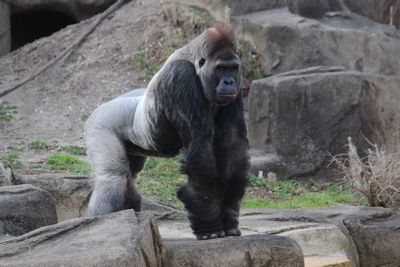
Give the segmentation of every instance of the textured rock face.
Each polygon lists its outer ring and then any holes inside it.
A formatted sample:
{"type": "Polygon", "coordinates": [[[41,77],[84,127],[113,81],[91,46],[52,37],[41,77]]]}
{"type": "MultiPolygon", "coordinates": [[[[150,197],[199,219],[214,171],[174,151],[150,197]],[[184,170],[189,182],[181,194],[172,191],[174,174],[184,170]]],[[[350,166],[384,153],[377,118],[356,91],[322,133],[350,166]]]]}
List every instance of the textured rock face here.
{"type": "Polygon", "coordinates": [[[85,216],[87,204],[89,200],[92,189],[91,188],[91,182],[88,176],[75,176],[59,174],[49,174],[47,175],[40,175],[18,176],[15,179],[14,184],[31,184],[44,190],[50,193],[50,195],[54,198],[57,209],[58,222],[73,218],[85,216]]]}
{"type": "Polygon", "coordinates": [[[400,32],[392,27],[374,22],[366,18],[351,13],[337,13],[331,16],[326,16],[320,19],[310,19],[292,14],[286,9],[277,9],[259,12],[234,18],[233,22],[238,33],[253,43],[261,57],[264,71],[268,75],[315,66],[343,66],[348,69],[377,74],[400,75],[400,57],[398,51],[400,51],[400,32]]]}
{"type": "Polygon", "coordinates": [[[256,0],[249,0],[245,1],[239,0],[185,0],[177,0],[184,4],[192,3],[207,10],[214,16],[218,19],[223,21],[229,15],[235,16],[240,15],[247,14],[263,10],[267,10],[272,9],[283,7],[287,5],[287,0],[262,0],[264,1],[256,0]]]}
{"type": "Polygon", "coordinates": [[[200,267],[204,266],[215,267],[230,267],[273,266],[299,267],[304,266],[304,261],[302,251],[296,242],[287,238],[275,236],[261,235],[251,235],[253,236],[233,237],[203,241],[195,241],[192,239],[180,239],[164,240],[166,251],[166,256],[169,266],[179,267],[187,266],[200,267]]]}
{"type": "Polygon", "coordinates": [[[12,169],[4,166],[4,165],[0,160],[0,186],[9,186],[12,184],[13,176],[12,169]]]}
{"type": "Polygon", "coordinates": [[[397,104],[400,99],[398,88],[400,81],[397,77],[374,76],[358,72],[342,71],[338,68],[311,68],[274,76],[253,82],[250,92],[249,101],[249,137],[253,154],[252,161],[254,170],[262,170],[266,173],[272,171],[277,173],[281,177],[314,174],[319,171],[329,178],[329,169],[325,168],[330,158],[327,153],[334,155],[344,152],[347,137],[351,136],[353,140],[360,149],[367,147],[363,135],[374,141],[374,129],[382,133],[383,137],[389,139],[394,136],[395,132],[400,126],[400,119],[397,109],[397,104]]]}
{"type": "Polygon", "coordinates": [[[137,266],[156,267],[161,266],[162,254],[162,248],[157,228],[150,216],[143,213],[136,216],[133,210],[127,210],[101,217],[75,219],[56,225],[41,228],[27,234],[0,242],[0,266],[7,266],[121,266],[137,266]]]}
{"type": "Polygon", "coordinates": [[[50,194],[43,190],[30,185],[21,185],[19,186],[8,186],[0,187],[0,234],[7,234],[16,236],[21,235],[38,228],[44,226],[57,223],[57,217],[55,204],[50,194]]]}
{"type": "Polygon", "coordinates": [[[67,1],[63,0],[13,0],[12,3],[13,4],[12,8],[13,12],[28,12],[32,10],[42,9],[46,9],[58,11],[65,14],[69,15],[77,20],[81,20],[90,17],[99,12],[103,10],[114,2],[116,0],[71,0],[67,1]]]}
{"type": "Polygon", "coordinates": [[[400,244],[400,234],[399,230],[400,220],[400,216],[398,215],[393,217],[362,221],[348,221],[344,223],[357,247],[360,262],[360,266],[366,267],[383,266],[391,267],[400,266],[400,256],[399,252],[400,244]]]}
{"type": "Polygon", "coordinates": [[[10,21],[10,9],[9,4],[3,1],[0,1],[0,56],[6,54],[10,51],[11,47],[11,40],[10,21]]]}
{"type": "Polygon", "coordinates": [[[390,0],[343,0],[345,1],[335,0],[288,0],[288,6],[290,11],[301,16],[317,18],[323,16],[326,12],[342,10],[348,10],[364,16],[381,23],[385,24],[389,24],[390,20],[390,8],[393,7],[393,25],[400,29],[400,4],[398,1],[390,0]]]}

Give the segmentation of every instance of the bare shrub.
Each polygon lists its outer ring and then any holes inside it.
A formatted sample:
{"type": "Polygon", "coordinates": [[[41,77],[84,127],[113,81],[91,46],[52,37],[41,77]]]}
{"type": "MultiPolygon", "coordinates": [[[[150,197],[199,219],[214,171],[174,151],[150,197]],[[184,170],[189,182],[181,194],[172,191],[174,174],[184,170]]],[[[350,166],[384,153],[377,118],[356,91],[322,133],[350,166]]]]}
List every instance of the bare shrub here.
{"type": "Polygon", "coordinates": [[[367,150],[367,156],[361,159],[353,142],[349,136],[348,141],[348,152],[344,154],[338,155],[333,157],[333,161],[344,176],[345,181],[349,183],[355,190],[360,192],[365,195],[370,206],[393,207],[398,207],[400,204],[400,149],[399,145],[390,147],[380,146],[370,143],[371,148],[367,150]]]}

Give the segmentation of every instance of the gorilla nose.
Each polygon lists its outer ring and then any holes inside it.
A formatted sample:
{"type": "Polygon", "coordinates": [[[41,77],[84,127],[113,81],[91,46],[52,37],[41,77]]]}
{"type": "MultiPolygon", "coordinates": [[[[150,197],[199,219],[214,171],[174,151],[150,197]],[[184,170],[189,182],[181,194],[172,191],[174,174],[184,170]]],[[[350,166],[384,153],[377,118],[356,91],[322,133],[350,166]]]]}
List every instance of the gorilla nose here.
{"type": "Polygon", "coordinates": [[[227,85],[232,85],[234,83],[234,79],[232,78],[228,78],[230,79],[224,79],[224,84],[227,85]]]}

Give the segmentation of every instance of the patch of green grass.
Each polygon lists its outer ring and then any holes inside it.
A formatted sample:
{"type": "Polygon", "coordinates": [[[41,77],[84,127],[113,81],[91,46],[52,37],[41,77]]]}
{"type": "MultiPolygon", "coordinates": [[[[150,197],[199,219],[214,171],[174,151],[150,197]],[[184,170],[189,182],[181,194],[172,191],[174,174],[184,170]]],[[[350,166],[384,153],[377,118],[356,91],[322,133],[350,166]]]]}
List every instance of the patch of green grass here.
{"type": "Polygon", "coordinates": [[[176,194],[177,189],[186,183],[186,179],[185,175],[181,174],[179,170],[180,163],[178,157],[172,158],[160,158],[151,157],[148,160],[142,172],[139,173],[138,184],[138,188],[142,195],[151,197],[156,200],[167,205],[182,209],[184,205],[177,199],[176,194]]]}
{"type": "Polygon", "coordinates": [[[16,106],[14,106],[10,105],[10,103],[6,101],[0,103],[0,122],[2,121],[6,121],[6,122],[10,121],[13,117],[13,115],[17,113],[16,106]]]}
{"type": "Polygon", "coordinates": [[[266,187],[267,185],[266,179],[264,178],[258,178],[257,176],[251,175],[249,177],[249,186],[256,187],[266,187]]]}
{"type": "Polygon", "coordinates": [[[56,154],[50,155],[46,160],[45,159],[44,168],[49,170],[64,171],[68,172],[72,174],[76,174],[89,175],[90,173],[90,165],[87,163],[82,161],[71,155],[58,153],[56,154]]]}
{"type": "Polygon", "coordinates": [[[1,160],[5,161],[9,164],[15,169],[22,169],[23,167],[23,165],[20,159],[20,155],[15,151],[10,151],[10,152],[0,157],[1,159],[1,160]]]}
{"type": "Polygon", "coordinates": [[[51,145],[48,144],[42,139],[39,138],[34,140],[29,144],[29,148],[35,150],[45,150],[51,148],[51,145]]]}
{"type": "Polygon", "coordinates": [[[360,196],[349,188],[342,185],[333,184],[328,186],[325,188],[315,188],[309,184],[293,181],[282,181],[268,186],[269,188],[277,197],[277,199],[270,199],[250,198],[246,197],[243,201],[241,205],[242,208],[275,208],[279,209],[300,208],[320,208],[332,206],[338,204],[350,204],[357,205],[366,204],[365,199],[360,196]]]}
{"type": "Polygon", "coordinates": [[[80,156],[85,156],[86,154],[86,149],[87,148],[78,146],[71,145],[69,146],[63,146],[62,149],[63,151],[73,155],[80,156]]]}

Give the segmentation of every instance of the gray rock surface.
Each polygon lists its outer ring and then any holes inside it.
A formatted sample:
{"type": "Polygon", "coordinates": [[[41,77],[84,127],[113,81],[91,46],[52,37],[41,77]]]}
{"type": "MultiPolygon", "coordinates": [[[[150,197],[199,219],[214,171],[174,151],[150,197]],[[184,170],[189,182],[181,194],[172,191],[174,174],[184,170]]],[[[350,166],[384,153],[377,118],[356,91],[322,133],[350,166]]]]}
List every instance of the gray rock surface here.
{"type": "MultiPolygon", "coordinates": [[[[31,184],[48,192],[54,198],[57,210],[58,220],[60,222],[74,218],[82,217],[86,215],[86,210],[89,199],[92,192],[92,180],[86,176],[60,174],[52,173],[53,174],[30,175],[16,175],[12,182],[15,184],[31,184]]],[[[162,217],[169,218],[181,218],[186,217],[186,214],[182,211],[163,205],[149,198],[142,198],[142,211],[151,211],[156,218],[162,217]]]]}
{"type": "Polygon", "coordinates": [[[13,172],[11,168],[6,166],[0,161],[0,186],[8,186],[12,185],[13,177],[13,172]]]}
{"type": "Polygon", "coordinates": [[[400,255],[399,251],[400,247],[400,215],[397,214],[388,218],[377,218],[373,220],[355,221],[345,221],[344,225],[345,225],[357,248],[360,262],[360,266],[367,267],[383,266],[388,267],[395,267],[400,266],[400,255]]]}
{"type": "Polygon", "coordinates": [[[327,180],[337,177],[334,168],[326,168],[331,159],[329,154],[336,155],[346,150],[347,137],[351,137],[361,153],[367,146],[364,136],[372,141],[376,140],[375,130],[381,133],[383,140],[389,140],[395,136],[395,132],[400,126],[400,117],[398,109],[400,78],[392,76],[371,75],[359,72],[346,71],[333,67],[315,67],[281,74],[252,82],[249,98],[249,119],[248,123],[249,137],[252,150],[252,167],[255,172],[262,170],[266,173],[273,171],[280,177],[310,175],[327,180]]]}
{"type": "Polygon", "coordinates": [[[11,47],[11,39],[10,20],[10,9],[9,4],[3,1],[0,1],[0,56],[6,54],[10,51],[11,47]]]}
{"type": "Polygon", "coordinates": [[[29,185],[21,185],[17,186],[6,186],[0,187],[0,234],[6,234],[15,236],[24,234],[40,227],[57,223],[57,216],[54,201],[49,193],[39,188],[29,185]]]}
{"type": "Polygon", "coordinates": [[[31,184],[44,190],[50,193],[50,195],[54,198],[57,209],[58,219],[59,222],[64,221],[68,219],[80,217],[84,216],[86,213],[86,208],[92,191],[90,177],[82,176],[77,176],[61,174],[45,174],[43,175],[19,175],[15,177],[14,184],[31,184]]]}
{"type": "Polygon", "coordinates": [[[262,0],[264,1],[256,0],[249,0],[245,1],[239,0],[178,0],[176,1],[185,4],[191,3],[207,10],[217,19],[222,21],[226,20],[229,15],[233,16],[242,15],[264,10],[268,10],[283,7],[287,5],[287,0],[262,0]]]}
{"type": "Polygon", "coordinates": [[[396,75],[400,74],[400,55],[396,52],[400,50],[400,32],[393,27],[374,22],[366,18],[352,13],[342,12],[335,13],[320,19],[310,19],[293,14],[285,8],[252,13],[247,15],[235,17],[233,21],[236,32],[255,45],[261,57],[265,74],[269,75],[299,69],[315,66],[343,66],[349,69],[378,74],[396,75]]]}
{"type": "Polygon", "coordinates": [[[141,213],[137,217],[132,209],[100,217],[84,218],[70,220],[56,225],[44,227],[18,237],[0,241],[0,266],[111,266],[136,266],[157,267],[162,265],[162,248],[157,227],[149,214],[141,213]]]}
{"type": "Polygon", "coordinates": [[[302,251],[298,244],[294,241],[284,237],[264,235],[253,235],[249,236],[221,238],[217,239],[202,241],[195,241],[192,239],[167,239],[163,240],[166,250],[166,258],[169,266],[179,267],[184,266],[201,267],[205,266],[212,267],[243,267],[274,266],[299,267],[304,266],[304,261],[302,251]]]}
{"type": "MultiPolygon", "coordinates": [[[[343,267],[360,266],[370,258],[360,259],[369,256],[368,251],[373,248],[377,249],[375,253],[379,253],[386,249],[387,254],[381,253],[388,259],[397,259],[398,239],[396,229],[398,214],[395,210],[390,209],[359,206],[339,205],[334,207],[319,209],[290,209],[286,210],[266,209],[241,209],[240,226],[242,233],[246,238],[256,235],[266,235],[287,237],[296,241],[303,251],[306,266],[339,266],[343,267]],[[379,222],[382,227],[380,231],[384,228],[386,233],[393,232],[393,238],[389,238],[387,244],[378,249],[374,247],[374,239],[380,239],[379,234],[372,229],[372,234],[370,238],[366,229],[351,230],[360,226],[360,222],[364,222],[363,227],[367,225],[375,225],[379,222]],[[360,253],[366,246],[367,250],[360,253]],[[352,222],[349,226],[348,222],[352,222]],[[362,244],[365,240],[366,244],[362,244]]],[[[189,240],[195,242],[187,220],[180,220],[160,219],[158,223],[161,236],[168,243],[172,239],[179,244],[190,247],[189,240]],[[181,240],[180,244],[177,240],[181,240]]],[[[183,258],[182,262],[190,262],[192,253],[186,257],[177,255],[183,258]]],[[[381,245],[385,239],[381,239],[376,245],[381,245]]],[[[380,260],[372,262],[384,262],[380,260]]],[[[224,255],[225,251],[220,253],[224,255]]]]}
{"type": "Polygon", "coordinates": [[[321,17],[328,12],[342,10],[347,10],[369,18],[380,23],[389,24],[390,20],[390,7],[393,7],[393,23],[398,29],[400,26],[400,4],[398,1],[388,0],[334,0],[288,0],[288,6],[290,11],[296,14],[307,17],[321,17]]]}

